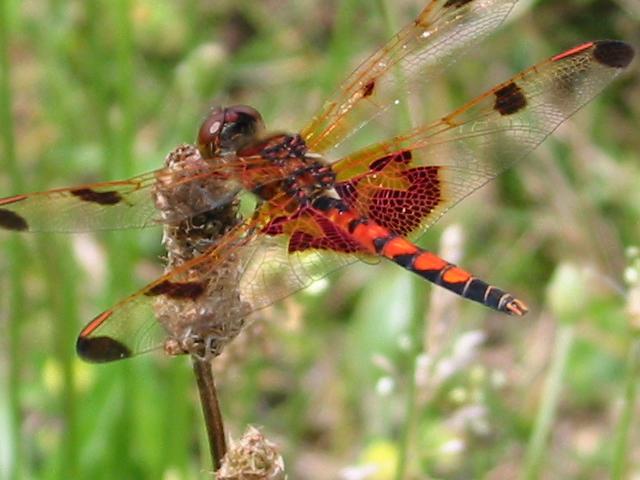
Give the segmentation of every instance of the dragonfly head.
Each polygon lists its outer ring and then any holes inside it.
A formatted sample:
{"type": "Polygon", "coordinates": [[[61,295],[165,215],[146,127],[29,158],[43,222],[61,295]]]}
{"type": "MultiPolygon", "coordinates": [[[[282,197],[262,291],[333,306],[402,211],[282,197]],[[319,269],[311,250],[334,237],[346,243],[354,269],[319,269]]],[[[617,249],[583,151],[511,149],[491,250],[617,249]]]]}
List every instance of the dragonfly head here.
{"type": "Polygon", "coordinates": [[[211,158],[215,156],[233,153],[249,143],[265,128],[262,117],[258,111],[251,107],[244,105],[237,105],[225,108],[220,107],[212,110],[202,124],[198,134],[198,147],[204,158],[211,158]]]}

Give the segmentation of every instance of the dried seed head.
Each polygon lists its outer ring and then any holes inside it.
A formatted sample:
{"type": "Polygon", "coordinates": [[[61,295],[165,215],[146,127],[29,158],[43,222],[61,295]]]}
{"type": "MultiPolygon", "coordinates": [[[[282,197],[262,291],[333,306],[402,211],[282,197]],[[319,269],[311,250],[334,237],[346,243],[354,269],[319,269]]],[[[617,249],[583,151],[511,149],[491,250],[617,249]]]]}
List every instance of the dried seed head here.
{"type": "Polygon", "coordinates": [[[265,438],[259,430],[254,427],[250,426],[238,443],[232,445],[223,459],[221,468],[217,472],[217,480],[283,480],[287,478],[284,467],[284,462],[275,444],[265,438]]]}
{"type": "MultiPolygon", "coordinates": [[[[194,145],[181,145],[169,154],[165,162],[170,174],[165,177],[159,175],[155,185],[154,200],[165,222],[163,242],[167,251],[167,263],[165,271],[175,270],[196,257],[212,253],[221,238],[239,223],[238,204],[233,198],[233,190],[228,183],[209,174],[216,161],[223,162],[222,158],[205,159],[194,145]]],[[[158,296],[155,306],[156,316],[169,335],[164,350],[169,354],[191,353],[203,357],[214,357],[241,331],[250,308],[248,304],[241,300],[238,286],[242,271],[240,255],[235,254],[194,265],[181,274],[181,280],[199,287],[183,294],[158,296]]]]}

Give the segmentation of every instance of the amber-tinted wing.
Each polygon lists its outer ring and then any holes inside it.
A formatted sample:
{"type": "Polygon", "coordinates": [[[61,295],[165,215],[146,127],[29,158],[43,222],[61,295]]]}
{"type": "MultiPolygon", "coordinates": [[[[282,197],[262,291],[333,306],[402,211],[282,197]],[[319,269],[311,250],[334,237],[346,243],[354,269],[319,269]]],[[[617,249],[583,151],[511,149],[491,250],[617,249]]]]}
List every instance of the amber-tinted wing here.
{"type": "Polygon", "coordinates": [[[196,168],[187,168],[180,170],[172,170],[165,168],[126,180],[91,184],[20,195],[0,199],[0,229],[19,231],[76,232],[145,227],[164,222],[176,222],[222,205],[232,200],[240,189],[238,182],[229,176],[233,166],[227,165],[215,168],[201,164],[196,168]],[[183,196],[188,194],[189,189],[203,189],[202,185],[217,182],[216,194],[197,204],[192,204],[172,213],[171,218],[162,218],[156,207],[160,185],[163,190],[180,189],[183,196]]]}
{"type": "Polygon", "coordinates": [[[334,148],[373,119],[380,116],[392,107],[400,104],[398,95],[408,92],[420,92],[426,89],[430,80],[436,75],[441,75],[446,66],[459,58],[462,52],[485,37],[503,21],[517,0],[431,0],[414,21],[399,32],[383,47],[367,59],[351,74],[334,95],[301,133],[312,151],[327,152],[334,148]]]}
{"type": "Polygon", "coordinates": [[[351,207],[398,234],[418,236],[453,205],[490,180],[515,161],[527,155],[564,121],[590,100],[632,61],[634,53],[630,45],[617,41],[599,41],[584,44],[553,57],[526,70],[437,121],[348,156],[334,166],[338,176],[338,193],[351,207]]]}
{"type": "Polygon", "coordinates": [[[307,286],[342,266],[355,261],[359,247],[319,214],[310,209],[294,218],[269,218],[268,213],[262,212],[230,232],[211,250],[170,272],[96,317],[81,331],[77,343],[78,354],[87,361],[106,362],[126,358],[161,347],[167,339],[206,338],[213,345],[226,343],[241,326],[244,317],[307,286]]]}

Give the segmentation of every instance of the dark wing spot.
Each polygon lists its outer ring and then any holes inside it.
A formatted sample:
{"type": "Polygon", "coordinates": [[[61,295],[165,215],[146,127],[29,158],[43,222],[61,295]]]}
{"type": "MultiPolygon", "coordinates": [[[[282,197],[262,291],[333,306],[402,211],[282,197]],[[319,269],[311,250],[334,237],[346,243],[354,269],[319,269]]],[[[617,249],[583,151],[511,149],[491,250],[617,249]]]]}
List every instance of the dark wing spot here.
{"type": "Polygon", "coordinates": [[[371,96],[375,88],[375,80],[371,80],[364,86],[362,90],[362,94],[363,98],[365,98],[371,96]]]}
{"type": "Polygon", "coordinates": [[[631,46],[624,42],[612,40],[596,41],[593,54],[594,58],[600,63],[606,66],[614,68],[626,68],[632,60],[634,56],[634,51],[631,46]]]}
{"type": "Polygon", "coordinates": [[[412,155],[411,151],[407,150],[408,151],[403,151],[382,157],[377,159],[373,161],[369,164],[369,170],[378,172],[383,170],[390,162],[394,162],[403,164],[408,165],[412,159],[412,155]]]}
{"type": "Polygon", "coordinates": [[[495,93],[496,100],[494,105],[494,109],[504,116],[513,114],[524,108],[527,104],[527,100],[519,86],[514,82],[512,82],[507,85],[497,90],[495,93]]]}
{"type": "Polygon", "coordinates": [[[105,336],[91,337],[81,337],[77,338],[76,349],[77,354],[83,359],[90,362],[99,363],[107,362],[127,358],[132,356],[132,352],[127,346],[116,340],[110,337],[105,336]]]}
{"type": "Polygon", "coordinates": [[[448,0],[444,5],[445,8],[453,7],[455,8],[459,8],[467,4],[472,2],[474,0],[448,0]]]}
{"type": "Polygon", "coordinates": [[[145,294],[147,296],[152,296],[165,295],[173,299],[190,299],[194,300],[204,293],[205,289],[204,283],[198,282],[173,282],[166,280],[149,289],[145,294]]]}
{"type": "Polygon", "coordinates": [[[393,159],[397,162],[405,164],[409,164],[412,159],[412,152],[409,150],[404,150],[406,151],[402,151],[400,155],[398,155],[393,159]]]}
{"type": "Polygon", "coordinates": [[[382,171],[390,162],[393,158],[393,156],[392,155],[388,155],[377,159],[373,161],[369,164],[369,170],[377,172],[382,171]]]}
{"type": "Polygon", "coordinates": [[[28,230],[28,224],[24,218],[16,213],[9,210],[4,209],[0,209],[0,227],[10,230],[19,231],[24,231],[28,230]]]}
{"type": "Polygon", "coordinates": [[[113,205],[119,203],[122,199],[121,195],[115,191],[110,191],[100,192],[87,188],[78,188],[80,189],[71,190],[71,194],[85,201],[96,203],[102,205],[113,205]]]}

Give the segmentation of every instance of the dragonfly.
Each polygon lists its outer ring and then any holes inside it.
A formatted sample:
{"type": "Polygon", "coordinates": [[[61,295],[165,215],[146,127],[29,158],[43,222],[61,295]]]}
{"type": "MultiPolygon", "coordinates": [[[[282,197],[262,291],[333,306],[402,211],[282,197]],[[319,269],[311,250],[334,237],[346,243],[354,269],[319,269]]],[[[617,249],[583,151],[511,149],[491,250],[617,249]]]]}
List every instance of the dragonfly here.
{"type": "Polygon", "coordinates": [[[430,0],[415,19],[357,67],[299,133],[269,133],[259,112],[245,104],[212,109],[199,128],[196,144],[184,144],[172,152],[162,168],[133,178],[0,198],[0,228],[16,232],[48,231],[75,232],[164,225],[166,245],[175,252],[164,275],[92,319],[80,332],[75,346],[80,357],[91,362],[107,362],[127,358],[164,346],[166,353],[216,355],[242,328],[246,317],[354,261],[386,260],[460,296],[505,314],[521,316],[529,310],[523,301],[414,243],[450,208],[528,154],[566,120],[601,91],[632,62],[634,51],[627,43],[615,40],[589,41],[540,62],[492,88],[452,112],[346,154],[336,153],[370,126],[380,125],[399,108],[399,91],[419,94],[428,84],[503,22],[518,0],[430,0]]]}

